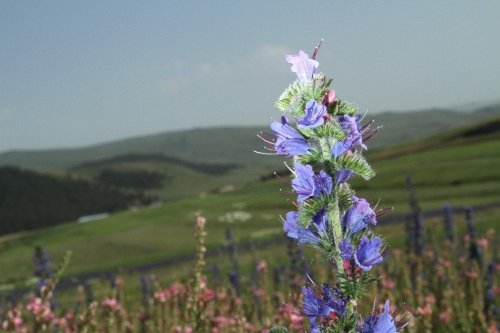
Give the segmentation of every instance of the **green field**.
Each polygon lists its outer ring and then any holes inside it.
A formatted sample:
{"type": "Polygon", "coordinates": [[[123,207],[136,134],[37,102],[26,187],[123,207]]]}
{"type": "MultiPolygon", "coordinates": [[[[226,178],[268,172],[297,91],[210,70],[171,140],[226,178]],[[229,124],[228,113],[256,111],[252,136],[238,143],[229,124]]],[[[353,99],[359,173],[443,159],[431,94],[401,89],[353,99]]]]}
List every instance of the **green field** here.
{"type": "MultiPolygon", "coordinates": [[[[174,201],[155,206],[114,214],[108,219],[81,224],[70,223],[46,229],[4,236],[0,238],[0,283],[19,281],[32,274],[33,269],[31,259],[34,245],[42,245],[55,258],[60,258],[66,249],[73,251],[73,259],[67,271],[68,275],[136,265],[192,253],[194,248],[193,233],[193,221],[196,213],[201,213],[208,218],[208,247],[223,246],[225,228],[232,228],[240,240],[260,239],[281,234],[281,224],[278,216],[294,208],[287,199],[293,199],[286,184],[275,181],[255,182],[231,192],[212,194],[174,201]],[[250,214],[245,221],[231,220],[231,214],[242,215],[241,211],[250,214]]],[[[447,202],[456,205],[473,205],[500,201],[500,155],[493,153],[500,151],[500,138],[498,132],[484,136],[462,137],[458,135],[436,138],[387,150],[371,152],[368,156],[378,174],[370,183],[359,181],[354,183],[359,195],[366,197],[374,204],[380,200],[379,207],[395,207],[395,214],[407,212],[407,193],[405,189],[405,175],[412,174],[423,210],[438,208],[447,202]]],[[[481,228],[500,228],[500,209],[479,212],[476,217],[481,228]]],[[[380,227],[382,233],[387,235],[390,243],[397,246],[403,244],[402,226],[380,227]]]]}

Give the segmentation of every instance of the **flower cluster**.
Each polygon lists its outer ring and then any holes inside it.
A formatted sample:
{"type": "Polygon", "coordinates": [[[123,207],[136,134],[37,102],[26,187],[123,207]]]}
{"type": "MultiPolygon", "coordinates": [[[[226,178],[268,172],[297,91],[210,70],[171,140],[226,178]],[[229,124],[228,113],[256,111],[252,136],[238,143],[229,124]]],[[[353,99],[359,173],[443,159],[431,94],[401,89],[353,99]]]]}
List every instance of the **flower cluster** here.
{"type": "Polygon", "coordinates": [[[357,114],[357,107],[338,99],[335,92],[330,87],[332,81],[317,71],[319,64],[316,58],[319,45],[310,59],[305,51],[286,56],[286,62],[291,64],[291,69],[298,77],[280,97],[276,105],[283,113],[281,120],[271,123],[267,137],[259,136],[268,144],[272,154],[293,158],[293,167],[287,166],[292,174],[291,186],[296,195],[296,211],[288,212],[283,220],[283,229],[287,236],[297,240],[299,244],[307,244],[320,251],[324,258],[333,262],[337,270],[337,277],[334,289],[325,284],[318,288],[314,282],[302,289],[304,301],[302,313],[308,318],[312,332],[398,332],[409,320],[399,321],[389,312],[389,302],[385,302],[384,311],[380,313],[376,311],[364,319],[357,311],[357,300],[363,295],[369,283],[378,280],[367,273],[383,261],[384,241],[370,227],[377,225],[377,217],[388,209],[374,209],[367,200],[356,196],[348,182],[351,177],[357,175],[367,180],[374,176],[374,172],[361,153],[367,148],[365,144],[380,128],[369,128],[373,121],[363,123],[363,117],[357,114]]]}

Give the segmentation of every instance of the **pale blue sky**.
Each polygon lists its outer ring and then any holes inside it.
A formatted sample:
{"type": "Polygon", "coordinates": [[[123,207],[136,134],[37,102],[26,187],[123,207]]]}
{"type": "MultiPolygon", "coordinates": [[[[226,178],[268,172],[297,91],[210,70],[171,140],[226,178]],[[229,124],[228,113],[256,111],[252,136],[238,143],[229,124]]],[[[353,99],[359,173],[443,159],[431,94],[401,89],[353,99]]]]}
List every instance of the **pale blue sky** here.
{"type": "Polygon", "coordinates": [[[321,71],[334,78],[334,87],[340,97],[357,103],[363,111],[374,113],[386,110],[411,110],[437,106],[442,107],[500,100],[500,1],[402,1],[201,1],[5,1],[0,1],[0,151],[13,149],[81,146],[115,139],[164,131],[205,126],[266,124],[270,118],[280,116],[272,102],[294,78],[283,56],[301,49],[310,51],[322,36],[325,42],[318,57],[321,71]]]}

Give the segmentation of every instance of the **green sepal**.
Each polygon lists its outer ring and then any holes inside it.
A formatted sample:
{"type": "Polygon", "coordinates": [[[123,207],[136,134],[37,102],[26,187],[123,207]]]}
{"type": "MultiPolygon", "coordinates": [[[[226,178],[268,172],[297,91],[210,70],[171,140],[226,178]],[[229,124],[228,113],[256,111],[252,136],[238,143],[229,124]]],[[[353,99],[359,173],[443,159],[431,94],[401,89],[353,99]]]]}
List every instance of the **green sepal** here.
{"type": "Polygon", "coordinates": [[[345,139],[346,135],[343,129],[337,122],[333,123],[329,122],[323,126],[317,127],[315,130],[315,134],[320,138],[324,138],[333,139],[337,141],[342,141],[345,139]]]}
{"type": "Polygon", "coordinates": [[[288,113],[295,114],[297,109],[300,109],[302,106],[301,102],[303,94],[304,94],[303,90],[307,87],[299,81],[295,81],[283,92],[275,103],[276,107],[281,110],[288,113]]]}
{"type": "Polygon", "coordinates": [[[337,284],[338,288],[342,291],[344,295],[350,299],[359,299],[367,294],[368,288],[370,284],[379,280],[381,278],[370,275],[369,273],[362,272],[359,278],[351,278],[347,277],[347,275],[339,273],[337,284]]]}
{"type": "Polygon", "coordinates": [[[269,332],[270,333],[288,333],[288,330],[286,328],[282,327],[276,327],[272,328],[269,332]]]}
{"type": "Polygon", "coordinates": [[[354,153],[350,155],[345,154],[337,159],[337,162],[341,170],[342,169],[349,169],[366,180],[368,180],[375,176],[375,171],[371,167],[364,157],[359,153],[354,153]]]}
{"type": "Polygon", "coordinates": [[[322,333],[356,333],[356,329],[358,321],[358,318],[356,313],[347,313],[334,322],[336,323],[331,327],[326,327],[322,329],[321,330],[322,333]]]}
{"type": "Polygon", "coordinates": [[[322,74],[314,74],[313,79],[308,83],[302,83],[299,81],[294,82],[283,92],[275,103],[275,106],[279,109],[296,117],[300,117],[304,114],[305,108],[305,104],[310,100],[315,100],[321,103],[321,100],[329,89],[332,80],[327,78],[322,74]]]}
{"type": "Polygon", "coordinates": [[[298,222],[300,226],[304,227],[308,227],[311,222],[313,217],[322,209],[326,207],[329,201],[329,197],[324,195],[319,197],[315,198],[308,199],[308,200],[299,204],[299,217],[298,222]]]}
{"type": "Polygon", "coordinates": [[[353,204],[353,200],[352,199],[354,195],[354,192],[348,183],[344,183],[339,186],[338,199],[339,204],[339,208],[342,213],[346,212],[353,204]]]}
{"type": "Polygon", "coordinates": [[[307,138],[309,138],[313,136],[315,136],[316,132],[315,129],[307,128],[298,128],[297,126],[297,129],[301,134],[307,138]]]}
{"type": "Polygon", "coordinates": [[[333,115],[349,115],[353,116],[357,113],[358,109],[357,105],[339,100],[337,100],[333,105],[328,108],[328,113],[332,114],[333,115]]]}
{"type": "Polygon", "coordinates": [[[306,91],[306,101],[313,99],[321,103],[325,96],[328,91],[332,81],[331,79],[327,79],[323,73],[313,74],[312,84],[310,84],[311,89],[306,91]]]}
{"type": "Polygon", "coordinates": [[[298,157],[298,161],[302,164],[307,164],[314,165],[319,163],[322,161],[322,157],[321,153],[318,152],[313,150],[309,150],[309,154],[305,155],[301,155],[298,157]]]}

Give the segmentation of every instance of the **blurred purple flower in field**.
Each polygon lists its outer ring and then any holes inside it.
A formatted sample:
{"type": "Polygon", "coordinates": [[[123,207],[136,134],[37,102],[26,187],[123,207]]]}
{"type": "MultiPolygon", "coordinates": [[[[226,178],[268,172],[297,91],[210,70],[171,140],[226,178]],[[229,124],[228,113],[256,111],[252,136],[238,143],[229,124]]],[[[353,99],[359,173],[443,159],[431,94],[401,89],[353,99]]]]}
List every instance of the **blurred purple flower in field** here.
{"type": "Polygon", "coordinates": [[[295,55],[287,55],[285,59],[287,63],[291,64],[291,71],[296,73],[298,78],[300,82],[307,82],[311,80],[319,65],[317,61],[309,58],[307,54],[301,50],[295,55]]]}
{"type": "Polygon", "coordinates": [[[383,259],[379,251],[382,245],[382,241],[380,237],[376,237],[369,239],[364,235],[361,240],[357,250],[354,255],[355,261],[358,266],[364,271],[369,271],[372,267],[374,265],[381,263],[383,259]]]}
{"type": "Polygon", "coordinates": [[[300,128],[315,128],[324,124],[324,116],[326,116],[327,112],[326,106],[318,103],[314,100],[310,100],[306,103],[305,110],[305,115],[297,120],[297,126],[300,128]]]}
{"type": "Polygon", "coordinates": [[[298,213],[296,212],[287,212],[283,228],[287,236],[291,238],[298,239],[298,229],[300,228],[298,225],[298,213]]]}

